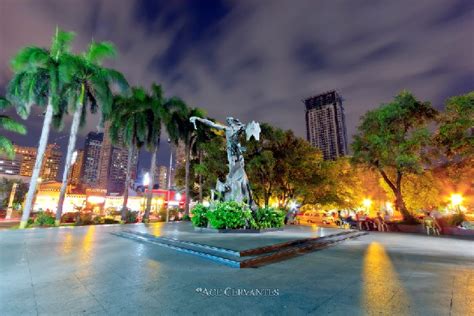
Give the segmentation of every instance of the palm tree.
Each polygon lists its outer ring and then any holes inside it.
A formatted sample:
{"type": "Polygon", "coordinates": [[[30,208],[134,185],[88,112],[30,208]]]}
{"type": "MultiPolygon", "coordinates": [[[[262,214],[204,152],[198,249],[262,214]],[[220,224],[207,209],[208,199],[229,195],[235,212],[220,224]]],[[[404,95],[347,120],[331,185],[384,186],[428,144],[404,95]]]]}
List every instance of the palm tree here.
{"type": "Polygon", "coordinates": [[[143,218],[144,222],[148,221],[151,208],[152,194],[153,187],[155,180],[156,158],[159,149],[161,136],[161,130],[163,121],[167,115],[167,111],[166,102],[163,96],[161,85],[152,84],[152,94],[147,96],[149,104],[148,111],[149,120],[147,120],[147,128],[146,147],[152,153],[150,169],[150,180],[148,187],[146,206],[145,212],[143,218]]]}
{"type": "MultiPolygon", "coordinates": [[[[26,128],[22,124],[17,122],[8,116],[6,115],[0,115],[0,127],[1,129],[17,133],[24,135],[26,134],[26,128]]],[[[14,147],[12,143],[9,139],[4,136],[0,135],[0,154],[5,154],[9,158],[13,158],[15,154],[14,147]]],[[[0,109],[3,110],[12,105],[7,99],[0,96],[0,109]]]]}
{"type": "Polygon", "coordinates": [[[23,119],[27,118],[31,110],[32,105],[35,104],[46,108],[42,131],[40,137],[36,159],[26,199],[22,218],[20,224],[20,228],[25,228],[32,208],[32,204],[36,189],[37,182],[42,164],[44,155],[48,140],[50,128],[53,117],[53,113],[57,113],[61,105],[61,89],[65,82],[64,73],[59,71],[59,66],[69,62],[64,56],[70,49],[70,45],[74,37],[73,33],[61,31],[57,28],[50,49],[46,49],[37,47],[27,47],[20,50],[13,58],[11,64],[14,75],[9,84],[7,97],[13,104],[16,108],[17,112],[23,119]]]}
{"type": "Polygon", "coordinates": [[[190,161],[191,151],[197,135],[195,131],[194,126],[189,120],[191,116],[204,117],[206,113],[201,109],[188,107],[183,101],[177,98],[174,98],[169,101],[176,104],[179,110],[173,112],[171,116],[170,129],[171,133],[170,135],[172,140],[177,144],[180,139],[183,142],[185,147],[185,199],[186,197],[185,206],[185,214],[189,216],[189,205],[190,201],[189,188],[190,161]]]}
{"type": "Polygon", "coordinates": [[[175,128],[175,124],[172,120],[173,112],[182,110],[185,106],[184,103],[175,98],[168,99],[164,98],[161,86],[153,84],[151,89],[152,93],[150,97],[150,112],[149,117],[153,118],[148,121],[149,124],[146,143],[148,150],[152,152],[150,171],[151,180],[148,186],[148,190],[146,208],[143,218],[144,222],[148,220],[151,208],[152,194],[153,185],[155,180],[156,156],[159,148],[162,128],[163,126],[172,139],[178,139],[177,132],[177,128],[175,128]]]}
{"type": "Polygon", "coordinates": [[[60,66],[60,70],[67,75],[68,82],[64,88],[64,94],[68,102],[67,107],[63,108],[56,116],[60,118],[72,110],[73,116],[68,145],[65,166],[63,173],[62,181],[56,214],[56,225],[60,224],[61,217],[67,186],[67,181],[72,161],[73,153],[75,149],[77,134],[80,126],[84,125],[87,112],[87,107],[89,106],[91,113],[96,113],[99,107],[103,118],[110,114],[113,100],[112,88],[112,84],[116,84],[121,88],[121,92],[126,92],[128,84],[123,75],[115,70],[102,67],[101,65],[102,59],[116,56],[116,50],[113,44],[105,42],[92,42],[86,52],[80,56],[67,55],[70,62],[60,66]]]}
{"type": "Polygon", "coordinates": [[[149,115],[149,101],[145,89],[134,87],[131,92],[131,96],[115,96],[112,111],[110,115],[110,135],[112,143],[123,146],[128,146],[128,155],[126,171],[126,178],[123,203],[122,208],[122,221],[126,221],[126,215],[128,199],[128,190],[131,183],[131,170],[132,160],[134,156],[145,142],[147,135],[147,122],[151,119],[149,115]]]}

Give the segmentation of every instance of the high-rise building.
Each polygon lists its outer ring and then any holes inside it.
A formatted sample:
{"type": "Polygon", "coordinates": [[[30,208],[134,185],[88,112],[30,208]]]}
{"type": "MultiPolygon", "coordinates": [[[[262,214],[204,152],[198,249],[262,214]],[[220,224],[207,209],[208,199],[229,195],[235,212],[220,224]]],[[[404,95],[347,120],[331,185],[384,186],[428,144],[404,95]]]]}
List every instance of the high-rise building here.
{"type": "Polygon", "coordinates": [[[62,156],[59,145],[55,144],[48,144],[46,149],[41,172],[41,177],[43,182],[52,181],[56,181],[58,176],[60,164],[62,156]]]}
{"type": "MultiPolygon", "coordinates": [[[[31,178],[36,159],[37,149],[33,147],[26,147],[15,145],[15,157],[12,159],[5,158],[0,158],[0,174],[18,175],[31,178]]],[[[40,175],[43,181],[53,181],[57,180],[62,154],[57,144],[49,144],[46,149],[43,160],[40,175]]]]}
{"type": "Polygon", "coordinates": [[[81,178],[84,156],[84,150],[77,150],[77,156],[75,161],[73,165],[72,165],[69,173],[68,182],[70,185],[77,186],[82,183],[81,182],[81,178]]]}
{"type": "Polygon", "coordinates": [[[3,155],[0,156],[0,175],[20,175],[20,169],[21,165],[22,157],[21,155],[16,154],[14,158],[13,159],[9,159],[9,158],[3,155]]]}
{"type": "MultiPolygon", "coordinates": [[[[128,159],[128,148],[124,148],[112,145],[109,134],[110,124],[105,124],[104,134],[100,156],[99,163],[99,187],[107,190],[108,193],[123,194],[125,186],[126,176],[126,171],[128,159]]],[[[138,159],[138,153],[135,153],[132,158],[131,176],[132,182],[136,179],[138,159]]]]}
{"type": "Polygon", "coordinates": [[[35,164],[37,153],[37,149],[33,147],[29,147],[19,146],[15,145],[15,152],[16,156],[15,157],[19,159],[20,162],[21,160],[20,173],[21,176],[30,177],[32,176],[33,169],[35,164]]]}
{"type": "Polygon", "coordinates": [[[303,100],[306,107],[306,120],[307,140],[315,147],[319,148],[322,152],[325,159],[334,159],[341,156],[347,155],[348,151],[344,112],[340,95],[334,90],[332,90],[303,100]]]}
{"type": "Polygon", "coordinates": [[[168,169],[167,167],[162,165],[157,168],[158,172],[158,178],[157,176],[159,187],[159,189],[167,189],[168,187],[168,169]]]}
{"type": "Polygon", "coordinates": [[[91,132],[87,135],[85,142],[84,149],[84,154],[82,172],[81,178],[84,185],[89,188],[96,187],[98,183],[99,171],[99,162],[103,139],[103,133],[91,132]]]}

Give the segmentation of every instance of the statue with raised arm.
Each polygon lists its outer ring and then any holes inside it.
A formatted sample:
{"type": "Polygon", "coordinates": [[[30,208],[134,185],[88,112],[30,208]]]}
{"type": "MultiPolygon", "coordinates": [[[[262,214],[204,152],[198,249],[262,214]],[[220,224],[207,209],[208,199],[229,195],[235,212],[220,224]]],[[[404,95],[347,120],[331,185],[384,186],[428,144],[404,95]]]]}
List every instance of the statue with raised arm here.
{"type": "Polygon", "coordinates": [[[217,198],[224,201],[235,201],[248,203],[251,207],[254,204],[247,175],[246,176],[243,154],[246,149],[240,145],[239,138],[245,131],[247,140],[253,137],[259,141],[260,127],[258,123],[253,121],[246,125],[242,123],[237,119],[230,117],[226,119],[228,125],[222,125],[203,118],[195,117],[191,117],[190,121],[197,128],[196,121],[213,128],[225,131],[226,139],[226,146],[229,172],[226,178],[226,182],[222,183],[221,181],[217,180],[216,188],[213,193],[214,198],[217,194],[217,198]]]}

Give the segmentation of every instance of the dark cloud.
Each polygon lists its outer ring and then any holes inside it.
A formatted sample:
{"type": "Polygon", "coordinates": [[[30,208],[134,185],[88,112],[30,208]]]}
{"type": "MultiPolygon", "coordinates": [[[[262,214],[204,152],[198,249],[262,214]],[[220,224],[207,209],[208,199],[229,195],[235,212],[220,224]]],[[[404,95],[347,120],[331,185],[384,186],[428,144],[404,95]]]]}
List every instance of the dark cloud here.
{"type": "MultiPolygon", "coordinates": [[[[337,89],[344,96],[348,135],[353,136],[360,118],[366,111],[388,101],[402,89],[411,89],[421,100],[429,100],[440,106],[448,96],[472,90],[474,79],[473,43],[474,13],[472,1],[431,0],[427,1],[313,1],[309,0],[237,1],[159,1],[105,0],[101,1],[67,0],[57,1],[1,0],[0,8],[0,85],[9,79],[8,59],[21,47],[30,44],[47,46],[56,25],[78,32],[75,50],[82,50],[90,39],[114,41],[120,50],[120,58],[108,64],[125,73],[132,84],[148,85],[154,81],[162,84],[169,95],[180,95],[191,105],[205,108],[210,116],[222,120],[228,115],[239,117],[244,121],[253,119],[272,123],[284,128],[292,128],[299,136],[304,136],[304,110],[301,98],[331,89],[337,89]]],[[[97,121],[93,118],[81,135],[95,128],[97,121]]],[[[159,161],[165,162],[167,155],[164,151],[159,161]]]]}

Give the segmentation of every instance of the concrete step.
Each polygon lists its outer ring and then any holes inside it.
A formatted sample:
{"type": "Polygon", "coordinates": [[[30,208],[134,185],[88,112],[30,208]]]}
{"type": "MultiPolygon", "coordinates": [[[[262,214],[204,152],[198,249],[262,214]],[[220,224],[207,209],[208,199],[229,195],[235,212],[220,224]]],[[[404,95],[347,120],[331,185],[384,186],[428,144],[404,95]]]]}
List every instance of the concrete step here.
{"type": "Polygon", "coordinates": [[[348,239],[355,238],[367,234],[366,232],[354,231],[346,231],[324,237],[301,239],[242,251],[238,251],[194,242],[165,237],[158,237],[145,233],[133,231],[124,231],[111,234],[121,237],[143,242],[150,243],[182,252],[202,257],[226,265],[237,268],[259,267],[274,262],[290,259],[290,258],[310,252],[323,249],[348,239]]]}

